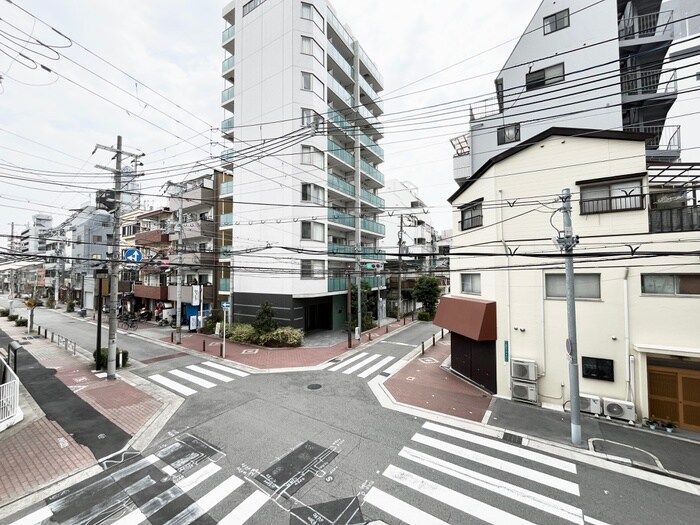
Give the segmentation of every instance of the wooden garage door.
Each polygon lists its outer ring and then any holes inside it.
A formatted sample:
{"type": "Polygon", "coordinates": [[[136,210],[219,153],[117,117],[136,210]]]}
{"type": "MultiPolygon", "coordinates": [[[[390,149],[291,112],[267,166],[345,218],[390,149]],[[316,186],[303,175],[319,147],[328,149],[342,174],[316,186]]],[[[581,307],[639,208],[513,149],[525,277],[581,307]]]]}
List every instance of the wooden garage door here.
{"type": "Polygon", "coordinates": [[[700,431],[700,371],[649,366],[648,371],[649,403],[650,418],[675,422],[681,428],[694,431],[700,431]]]}

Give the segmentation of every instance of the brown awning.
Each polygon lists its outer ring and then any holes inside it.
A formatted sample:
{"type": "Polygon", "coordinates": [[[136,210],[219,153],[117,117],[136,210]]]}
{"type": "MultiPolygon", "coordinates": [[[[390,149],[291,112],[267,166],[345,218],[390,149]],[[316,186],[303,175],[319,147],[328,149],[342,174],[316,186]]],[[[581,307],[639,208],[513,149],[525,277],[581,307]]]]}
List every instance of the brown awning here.
{"type": "Polygon", "coordinates": [[[496,302],[478,299],[451,297],[441,297],[434,321],[436,325],[477,341],[491,341],[497,339],[496,308],[496,302]]]}

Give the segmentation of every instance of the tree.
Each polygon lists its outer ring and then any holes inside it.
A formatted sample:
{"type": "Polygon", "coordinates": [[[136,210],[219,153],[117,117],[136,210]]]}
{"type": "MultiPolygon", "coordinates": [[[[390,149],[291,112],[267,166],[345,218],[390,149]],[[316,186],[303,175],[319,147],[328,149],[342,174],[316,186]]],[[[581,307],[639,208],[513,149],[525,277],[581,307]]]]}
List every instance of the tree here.
{"type": "Polygon", "coordinates": [[[432,315],[434,315],[440,294],[440,281],[437,277],[427,276],[421,276],[416,281],[413,293],[413,298],[417,301],[422,303],[426,311],[432,315]]]}
{"type": "Polygon", "coordinates": [[[258,333],[266,333],[271,332],[278,328],[278,324],[274,319],[272,305],[268,302],[264,302],[261,306],[260,310],[257,313],[256,319],[253,321],[252,325],[258,333]]]}
{"type": "MultiPolygon", "coordinates": [[[[368,282],[363,280],[361,290],[361,307],[363,312],[362,321],[362,331],[368,330],[376,326],[373,321],[372,312],[376,312],[377,306],[376,293],[373,293],[371,287],[368,282]]],[[[352,322],[351,326],[356,326],[357,320],[357,289],[354,283],[351,286],[351,314],[352,322]]]]}

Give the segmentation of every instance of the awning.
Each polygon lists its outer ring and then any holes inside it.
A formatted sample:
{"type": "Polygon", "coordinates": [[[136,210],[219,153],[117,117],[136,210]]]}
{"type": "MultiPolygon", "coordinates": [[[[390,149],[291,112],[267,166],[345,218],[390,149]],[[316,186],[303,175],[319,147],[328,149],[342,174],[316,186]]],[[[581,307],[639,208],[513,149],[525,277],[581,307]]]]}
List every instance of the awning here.
{"type": "Polygon", "coordinates": [[[477,341],[492,341],[497,339],[496,308],[496,302],[477,299],[443,296],[440,301],[434,321],[434,324],[451,331],[477,341]]]}

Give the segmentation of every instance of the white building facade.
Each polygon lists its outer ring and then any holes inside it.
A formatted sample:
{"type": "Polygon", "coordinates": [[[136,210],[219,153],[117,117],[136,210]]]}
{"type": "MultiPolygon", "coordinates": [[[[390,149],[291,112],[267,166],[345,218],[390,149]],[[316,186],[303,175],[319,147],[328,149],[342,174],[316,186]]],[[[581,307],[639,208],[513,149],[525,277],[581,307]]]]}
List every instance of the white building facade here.
{"type": "MultiPolygon", "coordinates": [[[[222,230],[231,232],[233,279],[232,290],[219,289],[220,299],[232,298],[234,320],[250,323],[263,302],[271,303],[278,323],[306,329],[341,329],[347,320],[346,303],[348,276],[356,281],[364,264],[382,259],[378,246],[386,231],[379,218],[385,203],[376,193],[384,186],[384,176],[378,169],[384,154],[377,142],[382,136],[378,118],[383,112],[378,93],[383,89],[383,77],[347,27],[343,26],[326,0],[236,0],[225,7],[222,13],[227,25],[222,38],[226,57],[221,68],[226,85],[221,97],[225,115],[221,130],[232,146],[223,153],[224,168],[234,171],[230,188],[234,205],[222,221],[222,230]]],[[[373,275],[364,277],[375,290],[384,286],[384,280],[373,275]]],[[[221,278],[231,277],[223,269],[221,278]]]]}

